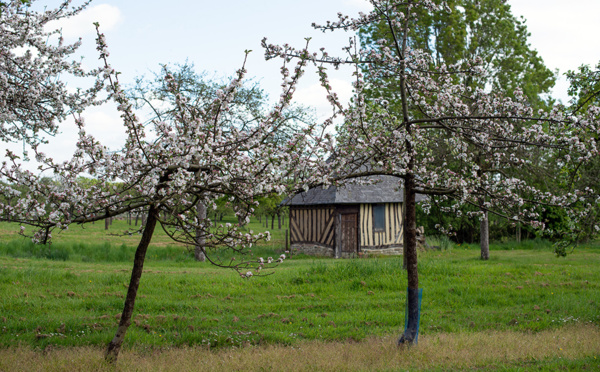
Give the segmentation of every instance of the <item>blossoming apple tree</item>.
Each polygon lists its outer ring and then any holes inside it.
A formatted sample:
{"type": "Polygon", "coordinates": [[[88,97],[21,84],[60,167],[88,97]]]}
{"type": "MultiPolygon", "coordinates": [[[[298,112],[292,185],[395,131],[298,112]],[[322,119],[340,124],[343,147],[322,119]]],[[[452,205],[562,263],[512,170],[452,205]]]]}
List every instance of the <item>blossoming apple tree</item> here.
{"type": "MultiPolygon", "coordinates": [[[[554,84],[555,76],[544,64],[542,59],[528,42],[528,32],[524,21],[513,16],[508,3],[502,0],[491,0],[483,2],[476,0],[459,0],[444,3],[448,6],[437,10],[415,8],[416,16],[411,28],[415,31],[409,34],[408,45],[428,52],[431,56],[431,66],[443,64],[456,64],[479,57],[483,62],[480,66],[483,73],[463,79],[462,83],[472,88],[479,87],[486,87],[488,91],[500,92],[511,97],[515,87],[521,87],[531,107],[545,107],[551,99],[547,95],[554,84]]],[[[380,39],[390,37],[385,21],[382,25],[384,32],[380,34],[375,23],[360,29],[361,42],[379,50],[380,39]]],[[[451,219],[455,233],[473,235],[475,223],[465,212],[473,207],[463,206],[463,216],[449,215],[445,214],[439,219],[451,219]]],[[[480,237],[481,259],[489,259],[489,221],[484,215],[480,223],[480,237]]],[[[487,154],[472,150],[471,156],[480,159],[482,172],[497,173],[495,169],[486,169],[484,158],[487,154]]],[[[381,88],[394,89],[396,84],[378,84],[376,97],[382,94],[381,88]]],[[[429,197],[433,204],[439,204],[437,198],[429,197]]],[[[390,106],[399,102],[391,99],[390,106]]],[[[545,162],[548,173],[555,170],[549,168],[545,162]]],[[[433,0],[437,4],[441,4],[443,0],[433,0]]],[[[369,98],[369,88],[364,93],[369,98]]],[[[431,223],[435,218],[427,218],[431,223]]]]}
{"type": "Polygon", "coordinates": [[[64,0],[57,8],[38,12],[31,9],[33,1],[13,0],[6,2],[0,2],[0,141],[24,141],[28,143],[36,143],[44,140],[44,135],[57,134],[58,123],[74,112],[80,112],[84,107],[100,103],[96,96],[102,85],[101,69],[85,70],[80,61],[72,59],[82,41],[71,44],[65,43],[59,30],[48,31],[53,22],[74,16],[84,10],[88,3],[70,9],[71,0],[64,0]],[[91,78],[96,80],[89,88],[69,90],[67,83],[68,78],[72,80],[91,78]]]}
{"type": "Polygon", "coordinates": [[[285,192],[299,182],[306,185],[321,181],[311,163],[319,159],[316,152],[325,138],[317,125],[304,126],[284,141],[273,140],[287,123],[285,114],[306,61],[302,58],[296,64],[282,63],[282,94],[268,113],[239,127],[229,120],[236,109],[236,95],[243,83],[246,72],[244,63],[227,86],[215,91],[210,103],[199,107],[179,93],[178,81],[169,72],[164,76],[166,89],[175,99],[168,118],[152,120],[149,124],[141,121],[118,81],[116,71],[110,66],[104,35],[98,32],[97,48],[104,65],[101,71],[106,80],[110,93],[109,99],[116,102],[122,118],[125,143],[122,149],[111,151],[86,130],[84,116],[74,115],[79,135],[73,155],[68,161],[58,162],[34,146],[33,151],[42,175],[27,170],[18,155],[8,150],[0,168],[0,220],[21,223],[21,233],[41,243],[49,243],[53,233],[75,224],[82,224],[115,216],[132,211],[147,210],[147,217],[135,255],[131,278],[119,326],[106,352],[107,359],[116,360],[131,320],[145,256],[155,229],[158,225],[175,241],[194,246],[200,236],[206,247],[207,259],[214,265],[233,268],[244,278],[263,274],[283,261],[284,257],[242,259],[256,241],[269,239],[269,234],[246,232],[239,226],[248,222],[258,196],[285,192]],[[216,209],[216,200],[225,197],[229,199],[242,224],[217,224],[207,217],[199,218],[198,205],[216,209]],[[223,261],[212,253],[224,249],[239,252],[241,260],[223,261]],[[43,174],[52,174],[53,182],[40,182],[43,174]],[[81,182],[81,176],[92,177],[94,182],[81,182]]]}
{"type": "MultiPolygon", "coordinates": [[[[570,82],[569,94],[572,98],[571,103],[571,110],[576,113],[589,110],[590,106],[600,106],[600,62],[594,68],[584,65],[579,67],[577,71],[570,71],[566,74],[570,82]]],[[[600,157],[595,157],[591,162],[584,164],[576,171],[579,177],[575,179],[569,179],[568,184],[576,183],[575,187],[582,189],[589,187],[593,189],[600,194],[600,157]]],[[[579,238],[584,239],[592,239],[600,235],[600,203],[597,202],[586,218],[579,238]]],[[[597,147],[600,145],[600,135],[590,137],[590,141],[595,141],[597,147]]]]}
{"type": "MultiPolygon", "coordinates": [[[[161,74],[156,74],[153,80],[142,78],[137,79],[134,89],[128,90],[128,95],[132,99],[136,109],[147,109],[151,114],[149,120],[177,122],[180,112],[178,100],[184,100],[188,103],[187,108],[189,115],[198,119],[210,121],[212,113],[210,108],[214,103],[217,92],[226,88],[227,84],[214,78],[210,79],[204,73],[196,74],[193,63],[172,66],[163,64],[161,74]]],[[[266,95],[257,83],[250,80],[238,87],[229,104],[229,109],[221,113],[220,121],[222,126],[243,129],[255,122],[265,120],[267,112],[268,102],[266,95]]],[[[311,122],[311,117],[304,108],[297,105],[292,105],[282,110],[277,129],[269,138],[269,142],[288,142],[305,126],[311,122]]],[[[202,261],[206,260],[204,243],[205,238],[199,233],[194,251],[197,260],[202,261]]],[[[207,214],[206,205],[198,203],[196,210],[201,217],[207,214]]],[[[215,203],[219,206],[231,206],[232,202],[223,198],[215,203]]],[[[265,198],[259,198],[261,206],[254,214],[264,209],[265,198]]],[[[239,215],[238,222],[243,224],[243,216],[239,215]]]]}
{"type": "MultiPolygon", "coordinates": [[[[557,107],[545,112],[534,112],[519,88],[515,89],[513,98],[470,86],[464,82],[485,73],[480,60],[464,61],[457,65],[434,64],[429,53],[412,47],[410,41],[418,13],[440,10],[434,1],[427,0],[370,0],[374,10],[354,18],[339,13],[336,21],[312,26],[325,32],[338,30],[355,31],[376,24],[386,36],[373,44],[361,46],[354,40],[345,48],[346,56],[334,57],[323,49],[312,53],[290,47],[263,43],[267,58],[309,58],[316,67],[329,99],[343,123],[339,126],[331,175],[350,178],[378,174],[394,175],[402,179],[405,195],[404,243],[408,282],[407,306],[408,318],[407,326],[397,344],[412,343],[416,341],[419,316],[419,291],[416,231],[416,194],[425,194],[450,201],[447,213],[460,213],[462,204],[475,206],[472,218],[484,218],[484,213],[494,213],[516,222],[522,222],[543,229],[544,223],[542,216],[545,205],[559,206],[568,211],[574,229],[583,210],[591,207],[597,194],[589,188],[556,195],[531,186],[518,170],[534,165],[530,158],[532,154],[556,161],[566,170],[599,155],[596,143],[586,139],[598,133],[600,109],[592,106],[583,113],[570,114],[557,107]],[[327,66],[354,65],[355,94],[351,104],[345,107],[331,90],[327,75],[327,66]]],[[[448,232],[452,226],[439,226],[448,232]]]]}

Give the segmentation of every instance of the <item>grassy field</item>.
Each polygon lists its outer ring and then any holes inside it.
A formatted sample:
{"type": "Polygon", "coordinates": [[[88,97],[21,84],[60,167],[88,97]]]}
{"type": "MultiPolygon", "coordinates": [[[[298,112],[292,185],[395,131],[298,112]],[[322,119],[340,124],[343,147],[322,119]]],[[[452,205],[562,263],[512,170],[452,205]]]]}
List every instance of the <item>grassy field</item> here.
{"type": "MultiPolygon", "coordinates": [[[[272,276],[242,280],[234,272],[215,268],[206,263],[196,263],[184,247],[171,244],[159,233],[149,251],[132,324],[126,339],[123,367],[141,365],[138,359],[155,360],[158,369],[169,370],[167,360],[186,350],[194,357],[215,361],[214,369],[279,369],[275,364],[251,364],[258,355],[270,355],[271,360],[279,360],[278,354],[292,355],[308,369],[333,370],[469,368],[492,364],[500,369],[545,368],[552,371],[556,366],[576,369],[598,366],[596,357],[600,356],[600,245],[583,245],[565,258],[555,258],[550,245],[543,242],[492,246],[491,260],[481,262],[476,245],[452,246],[449,250],[420,252],[420,286],[424,288],[419,341],[419,347],[406,351],[425,364],[405,364],[392,362],[400,357],[392,339],[401,333],[404,320],[406,278],[398,257],[345,260],[322,259],[297,256],[285,262],[272,276]],[[357,350],[355,364],[347,364],[352,358],[333,357],[343,350],[357,350]],[[329,352],[332,356],[312,360],[305,355],[311,350],[329,352]],[[496,353],[475,353],[486,344],[496,353]],[[524,343],[538,346],[540,352],[524,347],[524,343]],[[389,357],[388,367],[379,363],[389,357]],[[325,359],[339,363],[328,365],[325,359]]],[[[3,223],[0,227],[0,370],[10,369],[15,358],[38,363],[44,370],[68,368],[56,360],[68,350],[76,355],[101,363],[101,349],[111,338],[118,322],[129,277],[135,239],[110,236],[101,227],[73,228],[62,234],[50,249],[29,245],[13,233],[19,229],[3,223]]],[[[278,255],[283,245],[282,233],[276,232],[274,241],[255,248],[255,255],[278,255]]],[[[114,222],[111,232],[125,229],[125,222],[114,222]]],[[[253,229],[260,230],[257,221],[253,229]]]]}
{"type": "MultiPolygon", "coordinates": [[[[29,239],[24,238],[18,234],[19,224],[0,223],[0,255],[22,258],[45,258],[53,260],[58,260],[78,262],[132,262],[137,244],[141,236],[136,233],[129,235],[128,231],[135,231],[140,227],[133,224],[129,224],[123,219],[115,219],[107,231],[103,221],[94,224],[74,225],[67,230],[54,233],[53,244],[49,247],[32,244],[29,239]]],[[[195,261],[187,246],[172,241],[158,226],[153,236],[150,250],[147,257],[147,261],[195,261]]],[[[270,229],[272,236],[271,242],[263,242],[260,246],[260,253],[273,254],[284,247],[285,225],[280,231],[275,220],[275,229],[270,229]]],[[[246,228],[247,231],[262,232],[267,229],[258,220],[254,219],[246,228]]],[[[223,219],[222,223],[237,223],[236,218],[230,216],[223,219]]],[[[33,234],[32,227],[27,227],[25,233],[33,234]]],[[[229,252],[224,252],[223,257],[230,257],[229,252]]]]}

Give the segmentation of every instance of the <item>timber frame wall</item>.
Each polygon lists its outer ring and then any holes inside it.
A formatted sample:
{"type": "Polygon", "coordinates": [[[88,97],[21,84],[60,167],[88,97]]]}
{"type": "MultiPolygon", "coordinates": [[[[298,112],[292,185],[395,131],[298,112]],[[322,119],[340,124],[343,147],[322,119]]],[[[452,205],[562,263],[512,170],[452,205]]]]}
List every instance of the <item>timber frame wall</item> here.
{"type": "Polygon", "coordinates": [[[359,217],[360,245],[361,248],[382,248],[386,246],[397,246],[403,244],[403,212],[401,203],[385,203],[385,229],[377,232],[373,227],[373,204],[361,204],[359,217]]]}
{"type": "Polygon", "coordinates": [[[299,207],[295,206],[290,208],[289,218],[290,216],[290,240],[291,244],[298,243],[309,243],[321,245],[327,247],[334,248],[335,244],[335,223],[334,219],[335,215],[335,206],[321,206],[299,207]]]}
{"type": "Polygon", "coordinates": [[[358,242],[358,252],[362,249],[382,249],[403,246],[403,217],[402,203],[382,203],[385,208],[385,229],[378,231],[373,228],[373,204],[335,205],[291,206],[289,215],[290,223],[290,242],[292,247],[302,245],[317,245],[331,250],[331,256],[339,256],[336,239],[336,233],[338,229],[338,216],[347,213],[358,213],[358,232],[357,236],[358,242]]]}

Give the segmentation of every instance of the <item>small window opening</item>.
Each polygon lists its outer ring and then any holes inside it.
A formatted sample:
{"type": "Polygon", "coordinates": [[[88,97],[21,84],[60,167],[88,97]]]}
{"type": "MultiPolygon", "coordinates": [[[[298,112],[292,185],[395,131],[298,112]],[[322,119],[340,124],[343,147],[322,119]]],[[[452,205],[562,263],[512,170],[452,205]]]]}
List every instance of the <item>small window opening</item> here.
{"type": "Polygon", "coordinates": [[[384,231],[385,229],[385,205],[381,204],[377,204],[373,205],[373,229],[376,231],[384,231]]]}

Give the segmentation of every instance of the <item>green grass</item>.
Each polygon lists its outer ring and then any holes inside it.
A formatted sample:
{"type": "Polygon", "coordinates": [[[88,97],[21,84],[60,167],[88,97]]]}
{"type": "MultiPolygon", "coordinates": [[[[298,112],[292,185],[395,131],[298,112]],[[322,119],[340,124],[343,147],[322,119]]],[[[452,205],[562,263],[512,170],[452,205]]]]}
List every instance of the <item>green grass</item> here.
{"type": "MultiPolygon", "coordinates": [[[[195,262],[187,247],[173,243],[158,229],[149,250],[131,327],[125,341],[127,350],[150,350],[189,346],[202,346],[220,349],[246,345],[300,345],[304,342],[332,341],[353,342],[401,334],[404,322],[406,279],[401,257],[379,257],[350,260],[315,258],[298,255],[287,261],[270,276],[243,280],[234,272],[195,262]]],[[[558,330],[571,326],[600,325],[600,247],[598,243],[579,246],[567,258],[557,258],[550,243],[542,241],[506,242],[491,245],[491,260],[481,262],[477,245],[455,245],[439,238],[430,240],[445,249],[419,252],[420,287],[424,288],[420,332],[425,339],[442,335],[483,335],[489,332],[514,332],[526,334],[558,330]]],[[[128,226],[124,221],[115,221],[107,234],[103,224],[88,225],[83,229],[76,226],[60,234],[51,246],[38,246],[17,235],[18,225],[0,223],[0,348],[26,347],[48,350],[48,346],[83,347],[103,347],[113,336],[123,304],[138,236],[117,237],[108,234],[125,231],[128,226]]],[[[586,357],[569,361],[549,359],[532,362],[509,362],[499,359],[498,369],[528,369],[533,366],[548,370],[558,366],[576,369],[593,361],[586,357]]],[[[283,231],[275,229],[273,240],[253,249],[254,256],[277,256],[283,249],[283,231]]],[[[247,229],[265,231],[256,220],[247,229]]]]}
{"type": "MultiPolygon", "coordinates": [[[[13,223],[0,223],[0,256],[6,256],[18,258],[42,258],[54,260],[81,262],[132,262],[136,247],[141,236],[136,233],[130,235],[125,232],[137,230],[136,225],[129,225],[126,220],[115,220],[107,231],[103,222],[93,224],[73,225],[67,230],[54,234],[52,245],[34,245],[29,238],[18,235],[20,225],[13,223]]],[[[158,227],[155,231],[152,240],[152,251],[148,253],[147,260],[152,261],[195,262],[190,247],[174,242],[158,227]]],[[[275,229],[269,229],[273,238],[268,242],[260,242],[252,253],[266,257],[273,256],[284,247],[285,232],[286,226],[279,230],[275,222],[275,229]]],[[[252,219],[251,223],[245,227],[245,231],[263,232],[267,229],[257,219],[252,219]]],[[[231,258],[231,252],[223,251],[211,253],[225,260],[231,258]]],[[[226,216],[221,223],[237,223],[234,216],[226,216]]],[[[31,233],[32,227],[27,227],[25,233],[31,233]]]]}
{"type": "MultiPolygon", "coordinates": [[[[300,340],[361,340],[370,335],[399,334],[403,325],[406,278],[401,268],[401,257],[353,260],[309,259],[304,258],[288,260],[272,276],[242,280],[234,272],[215,268],[206,263],[162,261],[149,261],[146,266],[136,304],[135,321],[128,334],[126,344],[142,346],[197,345],[223,346],[272,343],[293,344],[300,340]]],[[[558,259],[550,253],[520,250],[495,252],[489,262],[479,261],[476,249],[456,249],[447,251],[420,253],[420,286],[424,289],[420,333],[425,334],[503,330],[539,331],[576,323],[600,323],[600,248],[581,249],[564,259],[558,259]]],[[[0,257],[0,289],[2,308],[0,319],[0,345],[7,346],[23,343],[42,348],[49,344],[74,346],[103,344],[110,340],[117,324],[129,278],[130,263],[94,263],[0,257]]]]}

